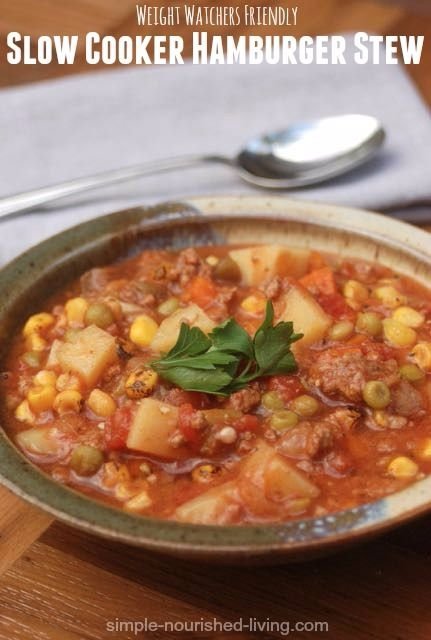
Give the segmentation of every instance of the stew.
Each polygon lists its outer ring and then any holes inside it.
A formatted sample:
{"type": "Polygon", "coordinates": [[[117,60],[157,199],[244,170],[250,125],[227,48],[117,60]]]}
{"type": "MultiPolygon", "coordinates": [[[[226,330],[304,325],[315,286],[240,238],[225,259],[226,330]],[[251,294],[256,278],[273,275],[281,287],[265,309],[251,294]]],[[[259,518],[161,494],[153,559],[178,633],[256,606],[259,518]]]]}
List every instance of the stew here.
{"type": "Polygon", "coordinates": [[[13,340],[2,370],[2,419],[15,443],[29,459],[57,481],[132,513],[201,524],[238,524],[285,521],[294,518],[324,515],[383,497],[423,477],[431,471],[431,293],[414,281],[378,264],[282,246],[264,245],[249,247],[198,247],[180,251],[150,250],[121,263],[89,271],[30,317],[13,340]]]}

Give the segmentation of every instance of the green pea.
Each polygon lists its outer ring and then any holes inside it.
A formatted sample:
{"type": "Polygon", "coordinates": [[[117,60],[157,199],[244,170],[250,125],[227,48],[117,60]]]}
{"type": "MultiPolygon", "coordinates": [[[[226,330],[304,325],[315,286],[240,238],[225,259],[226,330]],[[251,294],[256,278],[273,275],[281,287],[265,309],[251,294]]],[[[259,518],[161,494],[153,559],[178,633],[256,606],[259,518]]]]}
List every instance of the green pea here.
{"type": "Polygon", "coordinates": [[[98,448],[88,445],[78,445],[73,451],[70,462],[71,467],[79,476],[90,476],[95,474],[104,462],[104,457],[102,452],[98,448]]]}
{"type": "Polygon", "coordinates": [[[343,320],[334,324],[328,331],[328,336],[330,340],[340,341],[346,339],[352,335],[354,328],[353,323],[347,320],[343,320]]]}
{"type": "Polygon", "coordinates": [[[41,362],[41,356],[40,352],[34,351],[31,351],[24,353],[21,358],[24,363],[33,368],[36,368],[40,366],[41,362]]]}
{"type": "Polygon", "coordinates": [[[279,410],[284,408],[284,404],[282,400],[278,394],[274,390],[269,392],[265,393],[262,397],[261,401],[263,406],[270,411],[274,411],[279,410]]]}
{"type": "Polygon", "coordinates": [[[400,367],[399,371],[401,376],[402,377],[410,382],[416,382],[425,378],[425,374],[418,366],[414,364],[406,363],[400,367]]]}
{"type": "Polygon", "coordinates": [[[311,417],[319,410],[320,404],[314,397],[304,394],[294,399],[290,404],[290,409],[296,413],[303,417],[311,417]]]}
{"type": "Polygon", "coordinates": [[[225,256],[227,257],[221,259],[215,267],[213,272],[215,277],[219,279],[224,280],[235,282],[239,282],[241,279],[241,273],[240,269],[238,265],[230,256],[225,256]]]}
{"type": "Polygon", "coordinates": [[[386,408],[389,404],[391,400],[391,395],[390,390],[384,382],[380,381],[370,381],[365,384],[362,394],[364,401],[373,409],[378,410],[386,408]]]}
{"type": "Polygon", "coordinates": [[[277,431],[283,431],[292,428],[296,426],[299,420],[298,416],[292,411],[288,410],[284,410],[275,412],[271,417],[270,426],[277,431]]]}
{"type": "Polygon", "coordinates": [[[365,312],[363,313],[359,313],[357,319],[356,328],[358,332],[367,334],[373,337],[375,337],[381,333],[383,328],[382,320],[376,313],[372,312],[365,312]]]}
{"type": "Polygon", "coordinates": [[[169,298],[163,302],[158,306],[158,311],[161,315],[168,316],[172,314],[172,313],[176,311],[179,305],[179,301],[176,297],[172,297],[170,298],[169,298]]]}
{"type": "Polygon", "coordinates": [[[113,313],[111,309],[107,304],[101,303],[93,303],[89,305],[89,306],[85,314],[85,321],[86,325],[95,325],[101,329],[105,329],[115,322],[113,313]]]}

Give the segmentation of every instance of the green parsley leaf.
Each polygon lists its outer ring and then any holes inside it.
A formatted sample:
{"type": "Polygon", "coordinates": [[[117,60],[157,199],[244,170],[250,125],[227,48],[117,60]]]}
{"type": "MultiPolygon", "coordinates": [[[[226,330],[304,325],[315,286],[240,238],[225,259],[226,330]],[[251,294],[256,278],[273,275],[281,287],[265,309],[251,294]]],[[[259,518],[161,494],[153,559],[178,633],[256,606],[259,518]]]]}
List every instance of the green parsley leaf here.
{"type": "Polygon", "coordinates": [[[223,351],[241,355],[247,358],[253,358],[253,344],[252,340],[244,328],[239,325],[232,317],[215,328],[209,336],[212,341],[215,348],[223,350],[223,351]]]}
{"type": "Polygon", "coordinates": [[[221,369],[210,371],[179,366],[175,366],[159,372],[160,375],[166,380],[188,391],[198,391],[216,395],[226,396],[229,394],[222,390],[228,386],[232,379],[230,375],[221,369]]]}
{"type": "Polygon", "coordinates": [[[203,353],[211,347],[211,341],[202,330],[197,327],[191,327],[185,323],[182,323],[177,341],[173,348],[166,354],[165,359],[172,359],[185,356],[183,355],[194,356],[203,353]]]}
{"type": "Polygon", "coordinates": [[[293,323],[283,321],[273,326],[274,313],[272,304],[268,304],[266,308],[266,312],[264,321],[257,331],[254,338],[254,348],[255,358],[261,375],[265,375],[265,372],[269,370],[274,374],[280,372],[287,373],[296,369],[296,362],[290,350],[286,351],[286,345],[290,345],[301,338],[303,334],[295,334],[293,330],[293,323]],[[289,356],[288,360],[285,356],[289,356]]]}
{"type": "Polygon", "coordinates": [[[228,395],[247,386],[250,382],[264,376],[285,374],[295,372],[297,365],[294,356],[290,349],[291,344],[300,339],[302,334],[295,334],[292,322],[280,322],[273,326],[274,312],[272,303],[268,300],[264,321],[252,339],[242,327],[232,318],[218,325],[208,337],[198,328],[182,324],[177,341],[173,348],[161,358],[152,362],[151,366],[164,379],[186,390],[197,391],[224,396],[228,395]]]}

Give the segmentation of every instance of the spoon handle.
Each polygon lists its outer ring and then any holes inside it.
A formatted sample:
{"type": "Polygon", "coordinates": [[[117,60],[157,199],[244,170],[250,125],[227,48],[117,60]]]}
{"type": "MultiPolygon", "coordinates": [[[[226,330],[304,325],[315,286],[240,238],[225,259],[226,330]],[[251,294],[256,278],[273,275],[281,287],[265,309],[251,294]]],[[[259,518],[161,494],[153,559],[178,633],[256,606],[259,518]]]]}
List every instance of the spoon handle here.
{"type": "Polygon", "coordinates": [[[97,188],[120,183],[150,175],[190,167],[204,163],[217,163],[232,166],[232,161],[225,157],[214,155],[190,155],[171,158],[109,171],[68,181],[54,185],[20,193],[0,199],[0,218],[4,218],[22,213],[36,208],[57,200],[92,190],[97,188]]]}

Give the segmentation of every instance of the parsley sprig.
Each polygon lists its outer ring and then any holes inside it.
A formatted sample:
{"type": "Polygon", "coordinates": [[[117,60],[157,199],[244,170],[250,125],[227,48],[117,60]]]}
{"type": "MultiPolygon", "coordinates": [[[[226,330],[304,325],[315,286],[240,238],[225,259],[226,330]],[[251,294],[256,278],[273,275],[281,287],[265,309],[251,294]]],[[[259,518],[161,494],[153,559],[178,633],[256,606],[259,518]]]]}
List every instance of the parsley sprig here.
{"type": "Polygon", "coordinates": [[[232,318],[217,326],[208,337],[201,329],[183,323],[176,343],[172,349],[161,358],[151,363],[152,368],[164,379],[186,390],[225,396],[244,388],[251,382],[265,376],[293,373],[298,367],[290,346],[303,336],[294,332],[293,323],[282,321],[274,325],[274,311],[272,303],[267,301],[264,321],[257,330],[253,338],[232,318]]]}

